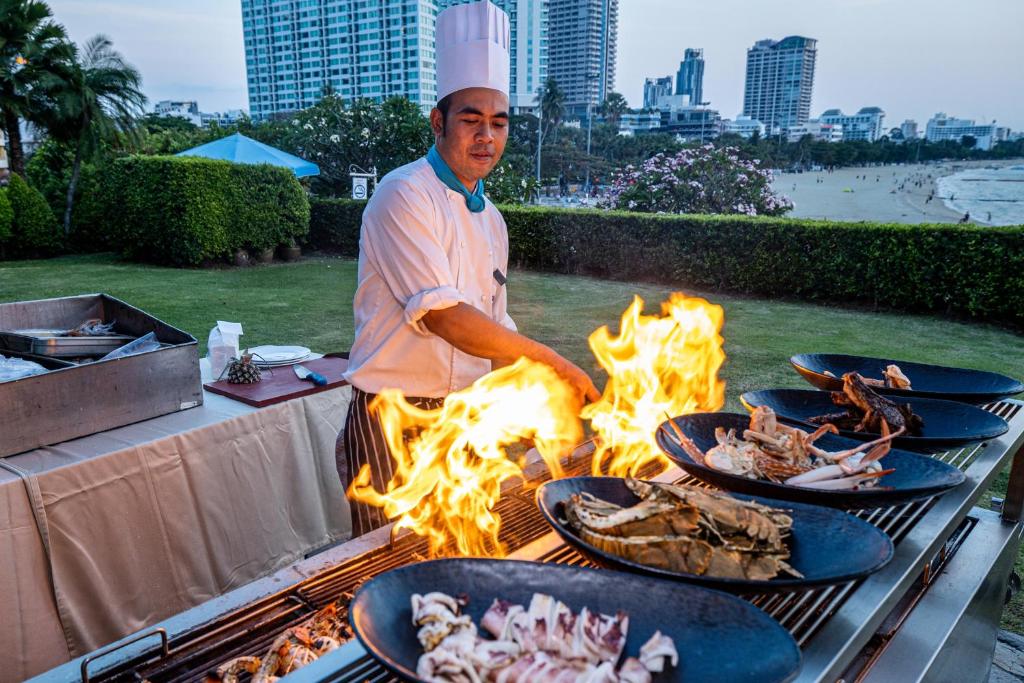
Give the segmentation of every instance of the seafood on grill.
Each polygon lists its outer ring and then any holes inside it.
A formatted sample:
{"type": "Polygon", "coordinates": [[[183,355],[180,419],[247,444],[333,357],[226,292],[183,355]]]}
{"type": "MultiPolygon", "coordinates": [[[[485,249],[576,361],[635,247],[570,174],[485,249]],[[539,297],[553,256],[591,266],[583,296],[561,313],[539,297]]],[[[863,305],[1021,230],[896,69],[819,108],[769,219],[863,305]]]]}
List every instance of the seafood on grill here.
{"type": "Polygon", "coordinates": [[[223,663],[208,675],[207,680],[225,683],[237,683],[243,674],[250,674],[252,683],[269,683],[314,661],[352,638],[352,634],[341,613],[339,603],[335,602],[320,610],[303,622],[282,632],[273,642],[263,656],[241,656],[223,663]]]}
{"type": "MultiPolygon", "coordinates": [[[[865,377],[861,377],[864,383],[868,386],[873,387],[906,390],[912,390],[911,381],[902,371],[898,365],[891,364],[886,367],[882,374],[882,379],[878,379],[865,377]]],[[[827,370],[823,374],[833,378],[838,378],[831,372],[827,370]]]]}
{"type": "Polygon", "coordinates": [[[698,575],[751,580],[769,580],[783,573],[798,577],[802,576],[785,562],[791,555],[786,543],[792,527],[792,519],[781,510],[751,502],[737,500],[727,494],[691,486],[644,482],[627,477],[626,484],[641,500],[634,506],[623,507],[585,493],[572,495],[565,505],[566,522],[587,542],[604,551],[647,566],[698,575]]]}
{"type": "Polygon", "coordinates": [[[891,431],[903,429],[909,436],[920,436],[924,424],[920,416],[914,414],[909,404],[898,404],[878,394],[870,388],[862,376],[854,372],[843,374],[843,392],[831,392],[832,402],[846,410],[808,418],[811,423],[824,425],[831,424],[838,428],[861,432],[882,433],[882,424],[886,424],[891,431]]]}
{"type": "Polygon", "coordinates": [[[825,490],[853,490],[876,485],[879,478],[891,473],[893,469],[884,469],[878,461],[891,450],[891,440],[904,432],[905,427],[891,433],[886,422],[881,425],[881,438],[840,451],[827,451],[814,444],[825,433],[837,433],[837,428],[831,424],[823,425],[812,433],[779,422],[773,410],[766,406],[759,406],[752,413],[749,425],[740,438],[734,429],[716,428],[715,433],[717,445],[704,452],[680,430],[676,432],[675,441],[698,463],[725,473],[790,485],[825,490]]]}
{"type": "Polygon", "coordinates": [[[424,595],[414,594],[411,599],[413,624],[419,628],[418,638],[425,651],[417,663],[417,675],[428,682],[447,683],[650,683],[653,674],[678,664],[678,656],[673,640],[657,631],[641,648],[638,657],[629,657],[616,669],[626,644],[629,622],[628,614],[620,612],[613,616],[596,613],[584,607],[577,615],[566,605],[549,595],[534,593],[528,607],[496,598],[480,620],[480,630],[494,639],[483,637],[469,616],[461,613],[468,600],[433,591],[424,595]]]}

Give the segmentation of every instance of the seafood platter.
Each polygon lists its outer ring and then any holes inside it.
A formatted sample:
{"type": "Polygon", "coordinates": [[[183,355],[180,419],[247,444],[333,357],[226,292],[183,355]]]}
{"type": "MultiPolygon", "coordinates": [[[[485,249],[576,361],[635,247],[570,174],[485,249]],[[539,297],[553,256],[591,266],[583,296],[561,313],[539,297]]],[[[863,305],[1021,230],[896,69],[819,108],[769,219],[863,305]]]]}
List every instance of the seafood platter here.
{"type": "Polygon", "coordinates": [[[841,511],[824,507],[736,495],[692,485],[659,483],[609,477],[576,477],[549,481],[538,489],[538,502],[545,517],[560,536],[598,564],[696,583],[731,592],[762,593],[796,590],[815,585],[836,584],[867,576],[885,565],[892,557],[893,547],[889,538],[876,527],[841,511]],[[860,550],[850,554],[850,546],[860,550]]]}
{"type": "MultiPolygon", "coordinates": [[[[437,551],[428,537],[385,527],[310,558],[44,676],[42,681],[90,680],[269,682],[288,675],[295,681],[643,683],[665,681],[886,681],[903,666],[938,680],[975,680],[980,658],[961,643],[993,642],[999,607],[1021,534],[1019,519],[972,507],[1024,443],[1024,404],[1005,399],[984,409],[947,400],[880,393],[886,383],[914,382],[914,373],[903,366],[844,379],[833,390],[800,392],[817,396],[801,415],[764,398],[779,395],[762,391],[744,395],[751,415],[711,412],[665,416],[651,437],[673,465],[653,461],[630,476],[592,476],[592,461],[573,452],[557,476],[540,466],[507,483],[489,514],[502,520],[494,557],[457,557],[453,543],[437,551]],[[933,455],[904,449],[906,439],[929,439],[942,427],[969,444],[933,455]],[[966,436],[955,421],[975,411],[991,418],[989,429],[966,436]],[[979,618],[947,625],[943,620],[985,609],[979,618]],[[939,414],[934,404],[958,406],[939,414]],[[958,674],[944,679],[938,665],[958,674]]],[[[1019,511],[1024,502],[1009,496],[1005,506],[1019,511]]]]}
{"type": "Polygon", "coordinates": [[[933,365],[900,360],[874,358],[841,354],[808,353],[791,356],[790,362],[802,377],[817,388],[830,391],[841,391],[843,387],[843,375],[856,371],[876,392],[889,396],[932,398],[952,400],[979,405],[998,401],[1024,392],[1024,383],[999,373],[977,370],[933,365]]]}
{"type": "Polygon", "coordinates": [[[448,559],[414,564],[380,575],[358,591],[350,609],[353,628],[363,645],[390,669],[407,679],[422,681],[501,681],[516,682],[577,681],[581,683],[648,683],[652,681],[761,681],[765,683],[790,680],[799,666],[800,653],[789,634],[763,612],[744,601],[724,593],[642,577],[561,565],[482,559],[448,559]],[[428,594],[419,593],[426,585],[434,589],[428,594]]]}
{"type": "Polygon", "coordinates": [[[102,293],[53,299],[0,304],[0,355],[38,364],[37,373],[0,383],[0,441],[0,457],[95,433],[199,405],[202,401],[197,342],[193,337],[124,302],[102,293]],[[152,333],[153,342],[148,352],[104,360],[105,355],[152,333]]]}

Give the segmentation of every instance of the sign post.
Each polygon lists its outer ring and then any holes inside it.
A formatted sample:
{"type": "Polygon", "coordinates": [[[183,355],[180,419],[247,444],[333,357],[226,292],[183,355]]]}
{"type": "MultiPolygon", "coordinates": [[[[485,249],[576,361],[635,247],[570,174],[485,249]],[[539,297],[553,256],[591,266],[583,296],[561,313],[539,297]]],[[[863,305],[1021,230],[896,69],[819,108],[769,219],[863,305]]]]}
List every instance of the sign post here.
{"type": "Polygon", "coordinates": [[[367,200],[372,190],[369,186],[369,178],[373,179],[373,189],[376,189],[377,179],[377,170],[373,166],[368,173],[361,168],[353,164],[349,167],[350,176],[352,180],[352,199],[359,200],[367,200]]]}

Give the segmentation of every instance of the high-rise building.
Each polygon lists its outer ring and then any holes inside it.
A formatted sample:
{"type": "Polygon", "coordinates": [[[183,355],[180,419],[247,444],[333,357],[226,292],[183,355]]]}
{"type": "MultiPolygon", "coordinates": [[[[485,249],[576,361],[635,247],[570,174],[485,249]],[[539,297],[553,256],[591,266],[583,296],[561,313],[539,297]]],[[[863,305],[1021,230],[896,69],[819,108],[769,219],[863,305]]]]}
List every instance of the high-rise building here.
{"type": "Polygon", "coordinates": [[[704,71],[703,49],[687,48],[684,53],[684,58],[677,73],[675,95],[688,95],[692,104],[697,105],[704,104],[702,88],[704,71]]]}
{"type": "MultiPolygon", "coordinates": [[[[513,113],[530,113],[536,109],[536,94],[547,78],[548,26],[548,0],[490,0],[509,15],[511,40],[510,105],[513,113]]],[[[477,0],[437,0],[438,11],[454,5],[473,2],[477,0]]]]}
{"type": "Polygon", "coordinates": [[[656,108],[660,99],[664,97],[668,97],[673,95],[673,80],[671,76],[661,78],[649,78],[645,79],[643,100],[643,109],[650,109],[656,108]]]}
{"type": "Polygon", "coordinates": [[[743,114],[762,122],[772,131],[806,123],[809,119],[816,57],[816,40],[798,36],[791,36],[778,41],[768,39],[759,41],[747,51],[747,64],[743,114]]]}
{"type": "Polygon", "coordinates": [[[966,137],[974,138],[976,148],[982,150],[989,150],[998,142],[1008,139],[1009,135],[1008,129],[997,126],[995,120],[990,124],[978,124],[973,120],[952,118],[943,113],[936,113],[926,124],[926,139],[930,142],[937,142],[950,140],[960,142],[966,137]]]}
{"type": "Polygon", "coordinates": [[[912,140],[918,138],[918,124],[915,120],[907,119],[901,124],[900,129],[903,136],[904,140],[912,140]]]}
{"type": "Polygon", "coordinates": [[[425,109],[436,103],[436,86],[434,52],[434,27],[436,8],[434,0],[241,0],[250,111],[253,120],[264,120],[276,114],[300,110],[315,104],[328,87],[345,100],[364,98],[380,100],[393,96],[404,96],[425,109]]]}
{"type": "Polygon", "coordinates": [[[821,123],[838,125],[842,126],[843,141],[861,141],[874,142],[883,136],[885,132],[883,125],[885,113],[880,107],[863,107],[856,114],[846,115],[839,109],[828,109],[820,117],[821,123]]]}
{"type": "Polygon", "coordinates": [[[618,15],[618,0],[548,0],[548,74],[554,78],[565,95],[565,107],[569,116],[585,116],[589,105],[598,106],[614,88],[615,77],[618,15]]]}

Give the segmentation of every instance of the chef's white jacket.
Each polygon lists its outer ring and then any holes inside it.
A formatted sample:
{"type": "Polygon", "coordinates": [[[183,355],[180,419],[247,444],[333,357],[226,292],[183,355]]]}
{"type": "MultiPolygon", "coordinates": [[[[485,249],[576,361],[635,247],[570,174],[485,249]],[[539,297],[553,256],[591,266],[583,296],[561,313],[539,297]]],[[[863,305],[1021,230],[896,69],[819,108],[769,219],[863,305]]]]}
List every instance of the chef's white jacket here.
{"type": "Polygon", "coordinates": [[[467,386],[491,370],[489,360],[467,355],[428,330],[421,320],[427,312],[467,303],[511,330],[517,329],[507,312],[506,287],[501,283],[507,273],[508,239],[504,219],[489,199],[483,212],[470,213],[462,195],[444,185],[424,158],[390,172],[382,179],[363,213],[361,230],[357,289],[354,299],[355,337],[345,378],[355,387],[373,394],[387,388],[399,388],[406,396],[441,397],[467,386]]]}

